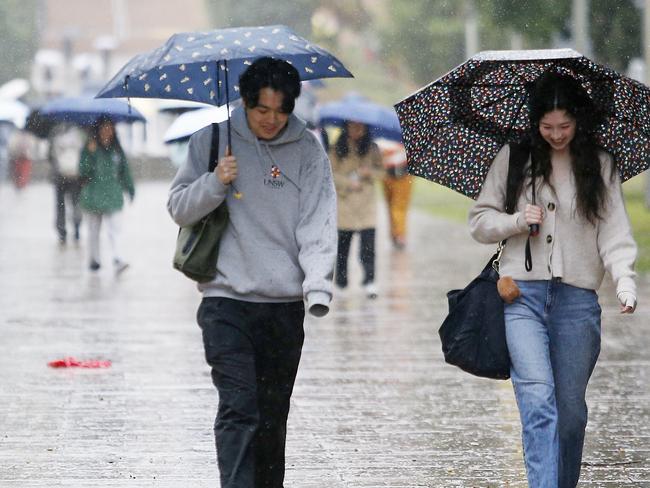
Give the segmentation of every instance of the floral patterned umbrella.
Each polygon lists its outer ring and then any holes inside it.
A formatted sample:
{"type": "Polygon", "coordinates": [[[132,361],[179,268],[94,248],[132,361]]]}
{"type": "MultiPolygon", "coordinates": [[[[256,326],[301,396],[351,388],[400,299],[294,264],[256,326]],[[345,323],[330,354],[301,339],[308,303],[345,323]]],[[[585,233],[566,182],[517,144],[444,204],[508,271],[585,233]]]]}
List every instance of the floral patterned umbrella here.
{"type": "Polygon", "coordinates": [[[507,51],[488,51],[479,53],[460,66],[395,105],[400,120],[410,173],[435,182],[475,199],[478,195],[493,159],[504,144],[521,139],[529,130],[528,100],[530,89],[539,76],[548,71],[554,71],[572,76],[580,82],[605,117],[596,134],[597,142],[612,155],[623,182],[650,167],[650,88],[593,61],[570,49],[507,51]]]}

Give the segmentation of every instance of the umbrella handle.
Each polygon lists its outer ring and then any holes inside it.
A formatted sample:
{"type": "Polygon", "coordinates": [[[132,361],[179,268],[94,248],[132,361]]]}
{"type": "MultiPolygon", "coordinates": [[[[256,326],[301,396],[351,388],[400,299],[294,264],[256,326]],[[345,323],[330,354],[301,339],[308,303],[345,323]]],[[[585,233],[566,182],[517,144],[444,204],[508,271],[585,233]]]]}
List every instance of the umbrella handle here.
{"type": "Polygon", "coordinates": [[[537,237],[535,236],[539,235],[539,224],[533,224],[529,225],[529,235],[533,237],[537,237]]]}

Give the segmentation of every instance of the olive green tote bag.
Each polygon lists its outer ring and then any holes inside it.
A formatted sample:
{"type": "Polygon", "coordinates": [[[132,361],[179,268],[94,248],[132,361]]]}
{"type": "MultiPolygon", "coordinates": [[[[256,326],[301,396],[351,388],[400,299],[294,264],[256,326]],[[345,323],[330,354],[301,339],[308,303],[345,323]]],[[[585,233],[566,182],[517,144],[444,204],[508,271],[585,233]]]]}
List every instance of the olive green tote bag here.
{"type": "MultiPolygon", "coordinates": [[[[220,239],[228,223],[228,210],[225,201],[220,206],[193,225],[180,228],[177,240],[173,266],[189,278],[200,283],[212,281],[216,277],[217,271],[217,263],[220,239]]],[[[219,150],[219,124],[212,123],[212,139],[208,169],[213,172],[218,162],[219,150]]]]}

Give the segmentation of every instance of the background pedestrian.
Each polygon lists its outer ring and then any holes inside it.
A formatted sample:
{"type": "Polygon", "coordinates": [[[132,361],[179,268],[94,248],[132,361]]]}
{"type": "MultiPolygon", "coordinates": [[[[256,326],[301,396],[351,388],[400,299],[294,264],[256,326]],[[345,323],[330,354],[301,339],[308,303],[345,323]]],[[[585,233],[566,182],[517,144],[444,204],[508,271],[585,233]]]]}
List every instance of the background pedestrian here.
{"type": "Polygon", "coordinates": [[[338,210],[338,247],[335,280],[338,288],[346,288],[348,284],[348,258],[353,236],[357,232],[360,237],[359,257],[364,273],[362,283],[364,291],[369,298],[376,298],[378,291],[375,282],[376,195],[375,182],[383,175],[383,170],[379,148],[374,142],[366,125],[355,121],[347,121],[330,153],[337,194],[338,210]]]}
{"type": "Polygon", "coordinates": [[[384,195],[387,203],[391,237],[394,248],[400,250],[405,248],[407,240],[407,221],[412,189],[412,176],[408,175],[406,153],[402,144],[386,140],[377,141],[382,153],[382,159],[385,170],[383,182],[384,195]]]}
{"type": "Polygon", "coordinates": [[[68,124],[58,124],[52,130],[49,140],[49,151],[48,158],[51,165],[51,177],[55,190],[55,217],[56,227],[60,244],[65,244],[67,240],[66,218],[68,213],[71,217],[75,243],[80,240],[80,227],[82,216],[81,208],[79,203],[81,191],[81,179],[79,171],[79,161],[81,152],[86,141],[87,136],[81,128],[68,124]]]}
{"type": "Polygon", "coordinates": [[[106,224],[108,238],[111,246],[113,265],[116,273],[122,273],[129,265],[123,260],[120,236],[120,218],[124,201],[123,193],[127,193],[133,201],[135,190],[133,181],[126,156],[118,140],[113,122],[108,118],[100,118],[91,128],[89,139],[81,154],[80,165],[80,175],[84,183],[81,193],[81,207],[85,210],[88,224],[89,260],[89,267],[93,272],[101,268],[100,249],[100,232],[102,224],[106,224]]]}

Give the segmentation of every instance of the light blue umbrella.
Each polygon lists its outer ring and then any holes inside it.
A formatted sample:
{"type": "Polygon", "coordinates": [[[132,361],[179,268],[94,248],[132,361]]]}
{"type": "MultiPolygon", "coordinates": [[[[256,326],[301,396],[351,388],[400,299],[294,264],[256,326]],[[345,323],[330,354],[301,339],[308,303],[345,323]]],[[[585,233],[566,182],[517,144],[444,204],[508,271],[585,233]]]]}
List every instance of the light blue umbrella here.
{"type": "Polygon", "coordinates": [[[140,121],[144,122],[146,119],[140,112],[123,101],[111,99],[99,99],[80,97],[67,97],[63,98],[58,98],[44,104],[38,111],[39,116],[48,120],[58,122],[66,122],[78,125],[90,125],[101,118],[108,118],[115,122],[133,122],[140,121]]]}
{"type": "Polygon", "coordinates": [[[175,34],[162,46],[150,52],[138,55],[128,62],[98,94],[97,98],[130,97],[174,99],[189,100],[217,105],[222,105],[240,97],[238,82],[240,75],[257,59],[265,56],[286,60],[298,70],[301,80],[306,80],[333,77],[353,77],[336,57],[320,47],[297,35],[284,25],[273,26],[228,28],[204,32],[175,34]]]}
{"type": "Polygon", "coordinates": [[[368,126],[371,134],[375,138],[383,138],[399,142],[402,140],[401,129],[398,117],[394,109],[377,104],[357,94],[350,94],[339,101],[323,104],[318,111],[318,118],[321,126],[331,125],[342,127],[346,121],[353,121],[362,123],[368,126]]]}

